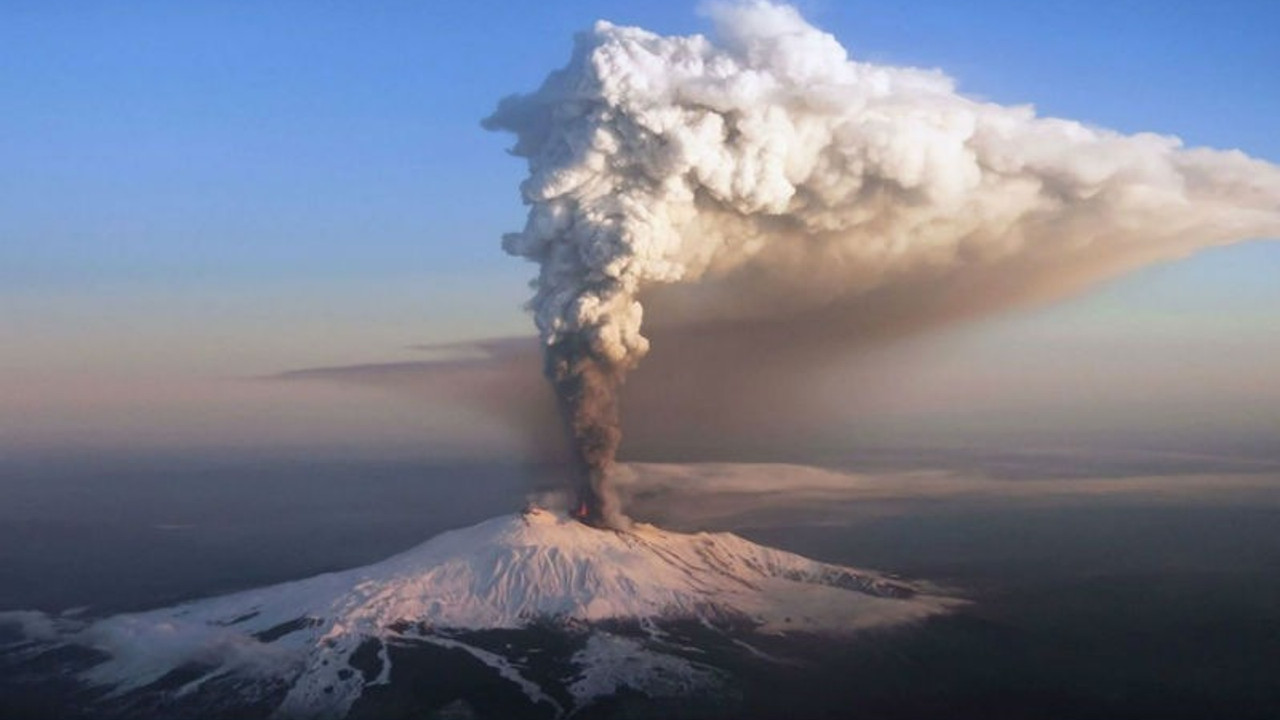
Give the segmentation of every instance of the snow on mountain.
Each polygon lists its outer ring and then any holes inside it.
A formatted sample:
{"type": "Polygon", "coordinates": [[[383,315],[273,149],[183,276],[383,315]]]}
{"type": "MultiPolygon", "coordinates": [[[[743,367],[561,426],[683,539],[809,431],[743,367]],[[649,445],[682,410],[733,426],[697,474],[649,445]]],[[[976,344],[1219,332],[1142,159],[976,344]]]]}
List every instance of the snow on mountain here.
{"type": "Polygon", "coordinates": [[[871,572],[830,565],[755,544],[728,533],[680,534],[639,523],[627,531],[596,529],[549,510],[533,509],[442,534],[399,555],[369,566],[147,612],[121,615],[91,622],[31,614],[9,614],[8,620],[26,625],[34,648],[54,642],[95,648],[109,657],[82,674],[89,683],[111,687],[118,697],[186,672],[174,695],[193,694],[207,681],[235,676],[272,678],[289,686],[277,714],[289,717],[340,717],[367,687],[388,683],[391,671],[388,643],[419,642],[464,650],[519,686],[533,702],[548,702],[559,714],[568,710],[523,674],[519,662],[463,641],[461,631],[551,625],[594,632],[572,661],[578,671],[567,687],[578,706],[628,685],[638,690],[661,691],[664,684],[693,684],[713,678],[714,670],[679,656],[650,652],[642,642],[598,629],[610,621],[640,621],[648,626],[666,620],[695,620],[707,626],[749,626],[756,632],[840,632],[919,619],[943,611],[954,602],[871,572]],[[376,658],[360,664],[371,671],[352,672],[354,655],[376,649],[376,658]]]}

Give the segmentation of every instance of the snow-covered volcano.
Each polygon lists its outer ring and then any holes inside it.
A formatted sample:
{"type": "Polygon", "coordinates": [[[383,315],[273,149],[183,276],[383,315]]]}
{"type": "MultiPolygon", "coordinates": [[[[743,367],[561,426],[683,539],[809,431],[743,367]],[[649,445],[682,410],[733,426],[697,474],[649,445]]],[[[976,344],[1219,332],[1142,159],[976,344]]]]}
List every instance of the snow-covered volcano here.
{"type": "Polygon", "coordinates": [[[595,529],[552,511],[533,509],[446,533],[377,564],[168,608],[89,621],[31,613],[0,614],[0,620],[22,623],[26,639],[6,652],[30,659],[73,646],[93,648],[96,657],[76,671],[88,685],[111,689],[103,700],[135,707],[139,698],[182,699],[216,687],[220,696],[231,690],[272,706],[281,717],[341,717],[369,690],[394,680],[396,648],[429,646],[467,652],[555,716],[569,714],[624,687],[643,693],[674,694],[717,682],[721,673],[663,627],[689,620],[710,631],[734,631],[737,645],[756,652],[740,635],[810,632],[842,632],[914,620],[945,610],[952,601],[875,573],[826,564],[751,543],[732,534],[678,534],[640,523],[627,531],[595,529]],[[488,631],[534,629],[564,633],[576,638],[558,675],[531,667],[538,648],[478,640],[488,631]]]}

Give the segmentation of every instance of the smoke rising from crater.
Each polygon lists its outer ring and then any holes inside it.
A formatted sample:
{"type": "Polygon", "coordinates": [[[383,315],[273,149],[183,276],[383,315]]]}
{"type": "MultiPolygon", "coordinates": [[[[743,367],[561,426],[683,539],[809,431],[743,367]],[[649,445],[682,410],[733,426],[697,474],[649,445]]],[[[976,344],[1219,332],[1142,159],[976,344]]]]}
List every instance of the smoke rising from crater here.
{"type": "Polygon", "coordinates": [[[732,362],[750,363],[753,327],[795,327],[783,335],[801,351],[868,328],[891,334],[921,322],[993,311],[1017,302],[1060,296],[1121,272],[1202,248],[1280,233],[1280,169],[1237,152],[1184,148],[1177,138],[1152,134],[1127,135],[965,97],[942,72],[853,61],[835,38],[810,25],[791,7],[756,1],[710,5],[714,36],[667,37],[603,22],[577,36],[571,60],[533,93],[505,98],[484,126],[516,134],[513,153],[528,160],[529,175],[520,188],[530,212],[524,230],[504,237],[504,248],[541,266],[530,305],[545,348],[545,369],[557,392],[580,466],[578,494],[590,521],[616,525],[626,521],[606,485],[620,439],[618,388],[649,350],[645,327],[706,327],[735,338],[732,362]]]}

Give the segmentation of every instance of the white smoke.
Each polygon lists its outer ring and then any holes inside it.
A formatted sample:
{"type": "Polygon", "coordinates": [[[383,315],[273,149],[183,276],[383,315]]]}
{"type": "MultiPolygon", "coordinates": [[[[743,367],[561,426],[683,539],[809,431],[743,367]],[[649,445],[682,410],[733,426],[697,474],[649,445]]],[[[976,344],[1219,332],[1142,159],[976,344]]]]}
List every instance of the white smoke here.
{"type": "Polygon", "coordinates": [[[1038,265],[1061,257],[1075,268],[1082,254],[1102,277],[1113,265],[1173,258],[1204,247],[1280,232],[1280,169],[1237,152],[1184,149],[1177,138],[1150,134],[1124,135],[1066,120],[1037,117],[1031,107],[1008,107],[965,98],[941,72],[853,62],[835,38],[811,26],[792,7],[756,2],[711,5],[717,42],[702,36],[668,37],[602,22],[579,36],[569,66],[552,74],[536,93],[506,99],[487,124],[517,134],[514,153],[529,159],[530,174],[521,189],[530,210],[526,229],[503,239],[508,252],[540,262],[541,272],[532,306],[542,337],[549,344],[569,334],[586,333],[599,357],[630,367],[646,352],[639,292],[650,286],[754,273],[763,284],[756,312],[782,312],[827,303],[921,273],[940,276],[1033,257],[1038,265]]]}
{"type": "Polygon", "coordinates": [[[524,231],[504,237],[506,251],[541,264],[531,308],[548,352],[570,340],[610,377],[619,378],[646,354],[642,300],[656,297],[665,311],[705,321],[792,317],[849,306],[872,291],[926,293],[934,286],[996,295],[983,309],[1030,296],[1061,294],[1128,269],[1221,244],[1280,233],[1280,168],[1236,152],[1185,148],[1175,137],[1147,134],[1127,135],[962,96],[942,72],[853,61],[835,38],[808,24],[794,8],[757,1],[712,4],[715,36],[668,37],[603,22],[577,37],[571,61],[531,94],[506,98],[485,126],[515,133],[514,154],[528,159],[529,175],[521,190],[530,211],[524,231]]]}

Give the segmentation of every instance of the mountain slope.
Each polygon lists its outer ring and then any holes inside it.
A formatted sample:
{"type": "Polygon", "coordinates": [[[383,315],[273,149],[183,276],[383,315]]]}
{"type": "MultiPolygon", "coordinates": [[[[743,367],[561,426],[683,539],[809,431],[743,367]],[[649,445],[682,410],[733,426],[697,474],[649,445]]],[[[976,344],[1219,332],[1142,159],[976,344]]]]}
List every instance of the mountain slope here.
{"type": "Polygon", "coordinates": [[[30,614],[8,616],[23,623],[32,639],[21,651],[34,655],[53,645],[79,645],[105,652],[105,660],[81,673],[90,684],[113,688],[112,697],[124,698],[162,688],[168,697],[192,696],[208,683],[277,692],[284,687],[276,714],[288,717],[335,717],[344,715],[366,689],[389,683],[392,669],[390,648],[418,644],[465,651],[558,716],[625,687],[649,693],[679,692],[716,679],[716,669],[662,647],[662,623],[693,620],[706,627],[762,633],[846,631],[913,620],[942,611],[952,602],[874,573],[825,564],[749,542],[732,534],[680,534],[641,524],[627,531],[600,530],[546,510],[534,509],[440,535],[410,550],[373,565],[148,612],[116,616],[92,622],[30,614]],[[527,657],[467,641],[467,631],[551,627],[586,636],[570,659],[561,694],[547,694],[551,684],[532,681],[527,657]],[[610,623],[638,622],[653,642],[608,631],[610,623]],[[256,685],[239,681],[246,678],[270,680],[256,685]]]}

